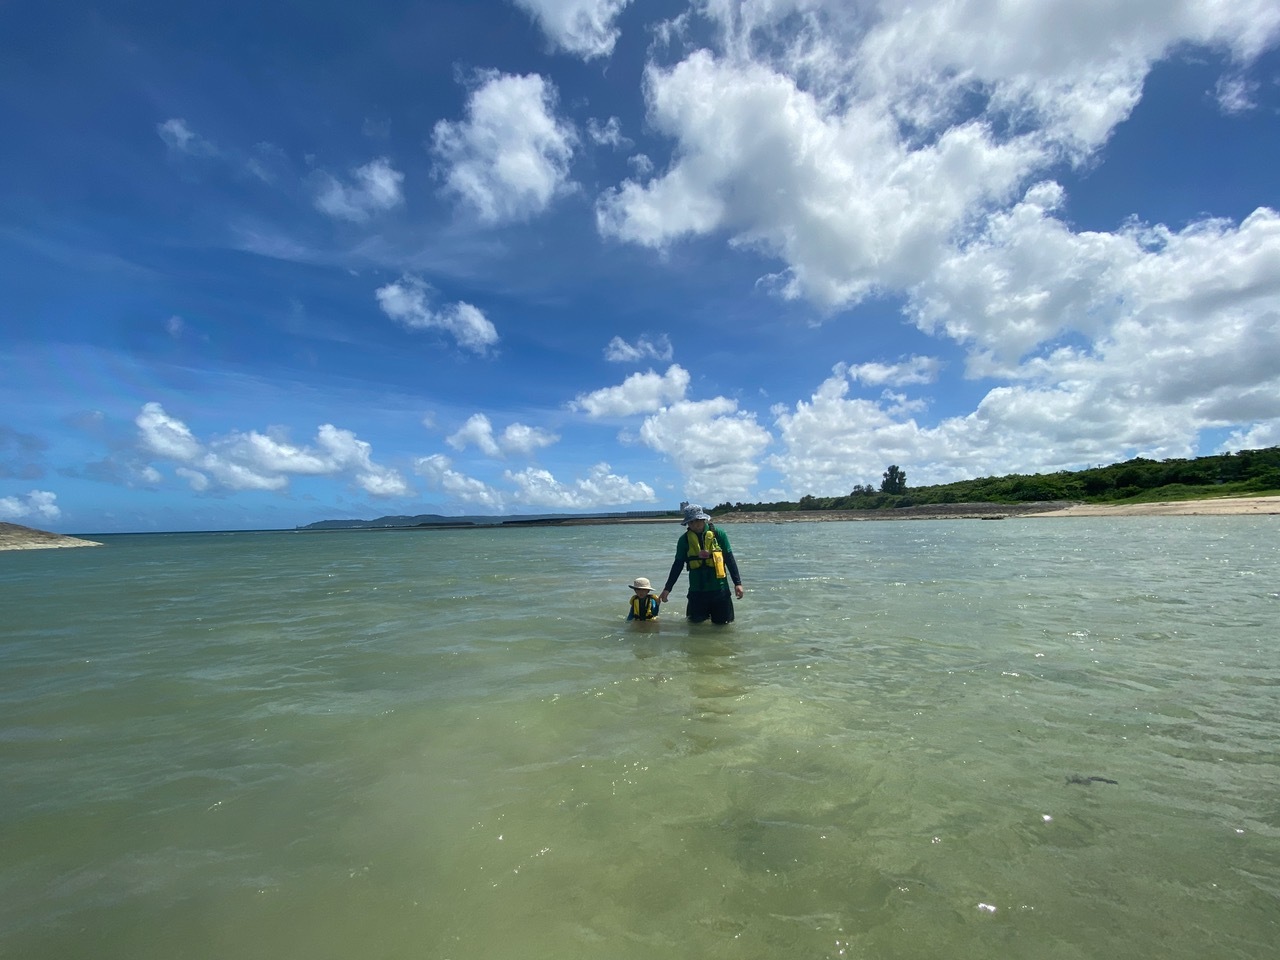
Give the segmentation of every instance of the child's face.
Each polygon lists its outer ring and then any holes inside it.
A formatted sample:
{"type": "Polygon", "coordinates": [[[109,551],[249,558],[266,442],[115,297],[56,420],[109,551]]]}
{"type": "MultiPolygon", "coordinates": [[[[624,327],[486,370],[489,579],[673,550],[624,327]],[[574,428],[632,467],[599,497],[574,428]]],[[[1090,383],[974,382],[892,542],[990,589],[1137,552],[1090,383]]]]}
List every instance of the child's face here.
{"type": "Polygon", "coordinates": [[[633,589],[637,596],[643,598],[648,595],[651,591],[647,589],[639,588],[633,588],[633,589]]]}

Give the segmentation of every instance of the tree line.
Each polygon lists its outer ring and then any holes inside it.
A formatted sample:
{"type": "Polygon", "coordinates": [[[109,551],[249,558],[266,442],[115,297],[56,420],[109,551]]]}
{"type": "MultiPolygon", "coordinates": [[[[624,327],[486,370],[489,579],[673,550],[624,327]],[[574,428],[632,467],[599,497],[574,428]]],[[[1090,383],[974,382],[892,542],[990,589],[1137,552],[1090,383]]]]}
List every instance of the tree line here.
{"type": "Polygon", "coordinates": [[[973,503],[1020,503],[1042,501],[1074,501],[1090,503],[1111,503],[1193,499],[1238,495],[1280,494],[1280,446],[1194,458],[1157,461],[1140,457],[1119,463],[1082,470],[1030,475],[1015,474],[907,488],[905,471],[893,464],[885,471],[879,487],[856,483],[848,495],[831,497],[804,496],[798,501],[718,504],[712,511],[867,510],[938,504],[973,503]]]}

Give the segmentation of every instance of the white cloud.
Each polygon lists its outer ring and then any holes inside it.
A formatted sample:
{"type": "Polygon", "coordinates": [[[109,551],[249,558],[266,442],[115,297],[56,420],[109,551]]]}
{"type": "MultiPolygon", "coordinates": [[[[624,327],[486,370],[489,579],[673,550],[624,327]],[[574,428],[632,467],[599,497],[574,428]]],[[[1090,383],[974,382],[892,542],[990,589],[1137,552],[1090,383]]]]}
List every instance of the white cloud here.
{"type": "Polygon", "coordinates": [[[377,158],[351,172],[353,183],[344,183],[326,173],[318,173],[319,188],[315,200],[316,208],[331,217],[357,223],[365,222],[374,215],[392,209],[404,202],[401,187],[405,175],[393,168],[387,158],[377,158]]]}
{"type": "Polygon", "coordinates": [[[504,472],[503,479],[515,489],[504,491],[455,470],[448,456],[439,453],[417,459],[416,470],[435,489],[442,491],[458,502],[492,513],[506,513],[516,506],[538,507],[550,510],[584,510],[614,508],[635,503],[651,503],[657,500],[650,485],[614,474],[606,462],[593,466],[586,477],[567,483],[559,481],[547,470],[536,468],[504,472]]]}
{"type": "Polygon", "coordinates": [[[660,375],[651,370],[631,375],[620,385],[582,394],[570,403],[570,409],[586,413],[590,418],[621,417],[656,411],[666,404],[683,398],[690,382],[690,374],[677,364],[672,364],[665,374],[660,375]]]}
{"type": "MultiPolygon", "coordinates": [[[[194,492],[206,492],[210,486],[210,480],[205,474],[187,467],[179,467],[174,470],[176,475],[186,480],[194,492]]],[[[155,482],[159,482],[161,478],[158,472],[151,468],[156,475],[155,482]]]]}
{"type": "Polygon", "coordinates": [[[1261,449],[1280,445],[1280,417],[1275,417],[1266,422],[1254,424],[1248,429],[1233,431],[1220,448],[1222,452],[1232,452],[1251,449],[1261,449]]]}
{"type": "Polygon", "coordinates": [[[772,440],[768,431],[758,425],[753,415],[738,411],[736,401],[718,397],[703,401],[681,400],[663,408],[646,418],[638,433],[642,443],[663,454],[683,478],[685,494],[695,501],[715,503],[746,498],[756,484],[760,456],[772,440]]]}
{"type": "Polygon", "coordinates": [[[460,451],[472,444],[490,457],[500,457],[511,453],[528,455],[540,448],[554,444],[559,438],[550,432],[518,423],[509,424],[499,437],[495,437],[489,417],[477,412],[458,431],[446,438],[446,443],[460,451]]]}
{"type": "Polygon", "coordinates": [[[464,450],[470,443],[489,456],[496,457],[501,454],[493,435],[491,423],[485,415],[479,413],[474,415],[457,431],[446,438],[446,443],[458,451],[464,450]]]}
{"type": "MultiPolygon", "coordinates": [[[[886,429],[898,426],[873,401],[847,399],[849,384],[846,365],[837,365],[831,376],[821,384],[809,400],[796,402],[793,412],[778,407],[775,420],[783,452],[770,457],[769,464],[783,476],[788,497],[797,499],[807,494],[827,496],[850,492],[854,485],[868,482],[870,470],[882,457],[879,447],[886,429]]],[[[899,457],[909,463],[915,462],[913,458],[899,457]]]]}
{"type": "Polygon", "coordinates": [[[531,15],[554,45],[562,50],[589,59],[610,55],[619,34],[614,21],[631,0],[514,0],[515,4],[531,15]]]}
{"type": "Polygon", "coordinates": [[[661,249],[686,236],[719,234],[782,262],[771,279],[783,296],[804,298],[826,310],[850,306],[876,291],[898,291],[926,280],[950,244],[963,238],[991,212],[1002,210],[1054,163],[1084,161],[1100,148],[1137,102],[1152,64],[1189,43],[1215,47],[1245,65],[1280,34],[1280,8],[1268,0],[1225,4],[1211,0],[1124,3],[1053,0],[1022,4],[937,0],[907,5],[869,5],[817,0],[762,0],[742,3],[708,0],[697,8],[717,27],[715,48],[696,50],[670,66],[650,65],[646,87],[650,126],[673,142],[673,159],[662,174],[645,182],[630,180],[598,199],[597,224],[602,234],[661,249]]]}
{"type": "Polygon", "coordinates": [[[551,473],[542,469],[531,468],[515,473],[508,471],[504,473],[504,478],[516,487],[511,500],[516,503],[553,509],[584,510],[623,506],[635,503],[653,503],[657,499],[653,488],[642,482],[632,482],[628,478],[614,474],[607,462],[592,466],[587,476],[568,484],[557,481],[551,473]]]}
{"type": "Polygon", "coordinates": [[[937,251],[972,212],[1007,197],[1027,168],[1042,157],[1042,148],[1028,136],[997,143],[988,127],[978,122],[957,125],[918,149],[902,141],[896,120],[875,105],[853,103],[838,115],[793,79],[757,64],[733,64],[699,51],[669,71],[651,69],[649,79],[651,123],[678,141],[677,160],[666,173],[643,184],[631,180],[601,198],[596,213],[602,234],[660,248],[683,236],[725,231],[734,242],[779,258],[787,265],[775,282],[785,297],[805,297],[828,309],[856,302],[879,287],[896,287],[917,278],[937,251]]]}
{"type": "Polygon", "coordinates": [[[489,72],[467,102],[467,120],[460,122],[440,121],[434,128],[433,149],[448,191],[474,210],[480,221],[493,224],[526,219],[546,209],[556,197],[570,190],[569,167],[577,140],[573,127],[555,118],[556,89],[539,75],[514,76],[489,72]]]}
{"type": "Polygon", "coordinates": [[[869,385],[877,385],[886,384],[894,386],[913,384],[927,384],[935,381],[944,364],[936,358],[913,356],[907,360],[896,364],[887,364],[872,362],[856,365],[849,370],[849,376],[853,379],[869,385]]]}
{"type": "Polygon", "coordinates": [[[412,492],[397,471],[372,462],[372,447],[368,442],[359,440],[352,431],[337,428],[330,424],[322,424],[317,435],[317,443],[325,451],[331,472],[351,472],[358,486],[374,496],[402,496],[412,492]]]}
{"type": "Polygon", "coordinates": [[[1221,77],[1215,86],[1215,97],[1223,112],[1231,115],[1244,113],[1256,108],[1256,97],[1258,90],[1258,85],[1240,76],[1221,77]]]}
{"type": "Polygon", "coordinates": [[[185,423],[169,416],[160,404],[152,402],[144,405],[135,422],[140,432],[140,439],[145,450],[161,458],[181,462],[188,462],[197,459],[203,452],[201,446],[185,423]]]}
{"type": "Polygon", "coordinates": [[[233,490],[281,490],[287,487],[291,476],[349,476],[355,484],[374,496],[402,496],[412,492],[397,471],[372,462],[371,446],[351,432],[325,423],[318,428],[314,446],[304,447],[290,443],[282,431],[274,429],[265,433],[236,431],[202,444],[184,423],[168,414],[158,402],[145,403],[136,420],[142,452],[176,464],[175,474],[187,480],[192,489],[201,492],[215,487],[233,490]]]}
{"type": "Polygon", "coordinates": [[[1280,312],[1280,214],[1262,207],[1236,226],[1225,220],[1201,221],[1179,232],[1133,223],[1119,233],[1074,233],[1051,213],[1060,192],[1056,185],[1040,185],[1009,213],[992,219],[986,232],[965,248],[953,251],[930,280],[914,288],[909,313],[928,332],[942,332],[973,349],[971,367],[978,373],[1050,380],[1059,375],[1095,380],[1102,367],[1122,369],[1126,378],[1141,369],[1144,385],[1166,378],[1186,386],[1187,378],[1226,389],[1248,390],[1280,367],[1280,345],[1274,333],[1280,312]],[[1058,350],[1054,343],[1060,336],[1080,334],[1093,346],[1088,350],[1058,350]]]}
{"type": "Polygon", "coordinates": [[[554,445],[559,439],[558,435],[542,429],[518,423],[512,423],[503,430],[499,443],[502,450],[510,454],[530,455],[538,449],[554,445]]]}
{"type": "Polygon", "coordinates": [[[461,346],[480,353],[500,339],[495,327],[478,308],[465,302],[460,302],[437,309],[431,305],[429,299],[434,290],[420,278],[412,275],[405,275],[399,281],[388,284],[378,289],[375,295],[384,313],[409,329],[439,329],[452,335],[461,346]]]}
{"type": "Polygon", "coordinates": [[[622,135],[620,121],[616,116],[612,116],[603,122],[595,118],[589,118],[587,124],[587,133],[590,140],[597,145],[621,149],[632,146],[632,141],[622,135]]]}
{"type": "Polygon", "coordinates": [[[627,161],[628,165],[634,172],[634,176],[641,181],[646,181],[651,177],[655,169],[653,161],[646,154],[640,153],[628,157],[627,161]]]}
{"type": "Polygon", "coordinates": [[[970,374],[1010,381],[988,391],[972,413],[923,427],[911,416],[922,408],[904,394],[889,394],[876,401],[847,398],[850,377],[867,369],[841,367],[807,400],[775,411],[783,451],[770,459],[794,496],[846,494],[854,483],[872,480],[887,463],[909,466],[914,483],[942,482],[987,474],[1073,469],[1141,454],[1155,459],[1195,456],[1201,431],[1240,425],[1225,442],[1229,450],[1274,443],[1280,421],[1280,213],[1262,208],[1237,225],[1221,220],[1196,223],[1181,231],[1132,224],[1119,233],[1074,233],[1051,214],[1061,193],[1055,185],[1039,185],[967,247],[953,251],[929,282],[914,289],[909,312],[926,331],[943,333],[968,347],[970,374]]]}
{"type": "Polygon", "coordinates": [[[494,513],[501,513],[506,511],[506,499],[501,492],[478,480],[453,469],[451,459],[441,454],[434,454],[416,459],[415,464],[416,472],[425,479],[432,488],[440,490],[461,503],[473,505],[494,513]]]}
{"type": "Polygon", "coordinates": [[[639,337],[633,345],[618,336],[613,337],[605,349],[604,353],[605,359],[611,362],[625,362],[632,363],[650,359],[664,361],[671,361],[673,354],[673,348],[668,336],[664,334],[652,340],[646,336],[639,337]]]}
{"type": "Polygon", "coordinates": [[[210,157],[217,154],[218,150],[212,143],[195,133],[183,118],[172,118],[156,125],[157,133],[169,149],[174,152],[199,157],[210,157]]]}
{"type": "Polygon", "coordinates": [[[0,519],[8,521],[30,519],[46,521],[57,520],[61,515],[61,510],[56,503],[56,494],[52,492],[32,489],[27,495],[0,497],[0,519]]]}

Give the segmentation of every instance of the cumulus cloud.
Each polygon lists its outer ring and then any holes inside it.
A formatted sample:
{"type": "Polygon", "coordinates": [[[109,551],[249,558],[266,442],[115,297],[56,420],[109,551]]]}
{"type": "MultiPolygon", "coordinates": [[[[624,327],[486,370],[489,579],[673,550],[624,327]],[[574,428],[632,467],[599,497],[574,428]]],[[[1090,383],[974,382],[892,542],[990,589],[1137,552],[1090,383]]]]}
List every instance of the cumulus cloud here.
{"type": "Polygon", "coordinates": [[[683,398],[690,382],[690,374],[677,364],[673,364],[665,373],[660,375],[651,370],[629,376],[622,384],[579,395],[570,405],[570,409],[584,413],[590,418],[621,417],[656,411],[666,404],[683,398]]]}
{"type": "Polygon", "coordinates": [[[779,260],[782,267],[768,278],[780,293],[831,310],[853,305],[876,291],[898,291],[926,280],[949,245],[1016,198],[1026,184],[1058,162],[1083,163],[1099,149],[1140,98],[1145,77],[1155,62],[1187,44],[1213,46],[1245,64],[1280,34],[1280,8],[1264,0],[1225,5],[1208,0],[1176,0],[1170,3],[1082,4],[1067,0],[1015,5],[968,0],[879,6],[873,17],[865,6],[815,0],[730,3],[713,0],[698,7],[716,29],[717,42],[669,65],[651,63],[645,80],[650,126],[673,143],[673,158],[665,172],[646,181],[629,180],[598,198],[596,224],[603,235],[662,249],[686,236],[717,234],[779,260]]]}
{"type": "Polygon", "coordinates": [[[196,492],[217,488],[233,490],[285,490],[292,476],[348,476],[356,486],[375,497],[406,496],[411,490],[397,471],[374,463],[370,444],[357,438],[353,432],[327,424],[320,425],[313,445],[301,446],[291,443],[282,430],[234,432],[206,443],[198,440],[186,424],[166,412],[160,403],[146,403],[135,419],[141,450],[147,455],[175,464],[175,470],[196,492]]]}
{"type": "Polygon", "coordinates": [[[943,362],[935,358],[913,356],[907,360],[894,364],[872,362],[856,365],[849,370],[849,374],[853,379],[869,385],[883,385],[899,386],[911,384],[926,384],[934,382],[943,366],[943,362]]]}
{"type": "Polygon", "coordinates": [[[783,476],[789,496],[846,494],[855,483],[873,481],[886,463],[910,464],[915,483],[939,483],[980,475],[1072,469],[1141,455],[1157,459],[1195,456],[1201,431],[1234,427],[1222,449],[1243,449],[1272,445],[1280,435],[1280,214],[1260,210],[1237,226],[1216,220],[1177,232],[1133,226],[1123,235],[1074,235],[1040,208],[1018,210],[1009,220],[1023,225],[964,251],[916,303],[917,316],[928,319],[922,304],[932,305],[948,333],[973,347],[969,363],[978,375],[1003,377],[1010,382],[990,389],[971,413],[924,426],[915,419],[922,405],[901,393],[887,393],[874,400],[849,396],[852,382],[868,383],[864,367],[838,366],[807,400],[774,409],[780,449],[768,462],[783,476]],[[1041,255],[1055,260],[1035,268],[1041,255]]]}
{"type": "Polygon", "coordinates": [[[514,0],[516,5],[527,12],[538,24],[552,44],[560,49],[587,59],[606,57],[611,54],[619,34],[614,22],[631,0],[514,0]]]}
{"type": "Polygon", "coordinates": [[[719,397],[702,401],[681,400],[664,407],[646,418],[639,431],[639,438],[646,445],[663,455],[682,476],[686,494],[696,500],[718,502],[747,498],[756,484],[761,456],[772,440],[771,435],[756,422],[754,415],[739,410],[736,402],[728,398],[719,397]]]}
{"type": "Polygon", "coordinates": [[[902,139],[897,121],[877,104],[853,104],[838,114],[790,77],[759,64],[727,62],[701,50],[670,70],[651,69],[649,79],[651,123],[680,141],[671,170],[644,183],[629,181],[600,198],[596,219],[602,234],[660,248],[681,237],[724,231],[736,243],[781,259],[787,265],[772,281],[786,298],[806,297],[826,309],[855,303],[879,288],[892,288],[913,280],[971,212],[1007,197],[1027,168],[1043,156],[1043,148],[1030,136],[998,142],[987,125],[973,120],[946,130],[926,145],[913,147],[902,139]]]}
{"type": "Polygon", "coordinates": [[[431,303],[432,288],[419,277],[406,274],[400,280],[378,288],[375,295],[381,308],[387,316],[412,330],[429,329],[441,330],[453,336],[459,345],[481,354],[499,339],[496,328],[479,309],[465,302],[460,302],[437,309],[431,303]]]}
{"type": "Polygon", "coordinates": [[[502,490],[455,469],[450,459],[441,453],[417,459],[415,469],[433,488],[443,492],[459,503],[496,513],[508,512],[514,506],[537,507],[553,510],[581,510],[614,508],[635,503],[653,503],[657,497],[650,486],[613,473],[606,462],[593,466],[585,477],[567,483],[559,481],[547,470],[536,468],[504,472],[503,478],[512,489],[502,490]]]}
{"type": "Polygon", "coordinates": [[[473,210],[482,222],[495,224],[526,219],[546,209],[553,200],[570,189],[569,166],[578,139],[571,125],[555,118],[556,89],[539,75],[517,76],[488,72],[469,98],[464,122],[439,121],[434,128],[433,149],[447,191],[473,210]]]}
{"type": "Polygon", "coordinates": [[[559,438],[551,432],[519,423],[511,423],[496,437],[488,416],[476,413],[458,431],[446,438],[446,443],[460,452],[471,444],[490,457],[500,457],[510,454],[529,455],[538,449],[554,444],[559,438]]]}
{"type": "Polygon", "coordinates": [[[357,223],[365,222],[374,215],[394,208],[403,202],[401,186],[405,176],[393,168],[387,158],[378,158],[353,170],[351,182],[345,183],[324,172],[317,174],[318,187],[315,203],[317,209],[331,217],[357,223]]]}
{"type": "Polygon", "coordinates": [[[56,493],[34,489],[25,495],[0,497],[0,519],[10,521],[32,519],[43,521],[57,520],[61,515],[61,510],[56,503],[56,493]]]}
{"type": "Polygon", "coordinates": [[[442,491],[460,503],[471,505],[496,513],[503,513],[506,508],[506,499],[500,491],[477,479],[468,476],[454,469],[451,460],[443,454],[433,454],[415,460],[415,470],[434,489],[442,491]]]}
{"type": "Polygon", "coordinates": [[[512,423],[505,427],[498,442],[501,450],[510,454],[530,455],[538,449],[550,446],[558,442],[559,437],[549,431],[519,423],[512,423]]]}
{"type": "Polygon", "coordinates": [[[654,339],[644,336],[639,337],[633,345],[618,336],[613,337],[604,350],[605,359],[611,362],[626,362],[631,363],[649,360],[671,361],[673,354],[673,349],[669,337],[664,334],[654,339]]]}
{"type": "Polygon", "coordinates": [[[1133,223],[1117,233],[1075,233],[1052,213],[1062,193],[1058,186],[1041,184],[1008,213],[992,218],[986,231],[967,246],[952,251],[928,281],[913,288],[908,313],[924,331],[944,333],[972,348],[974,373],[1053,379],[1059,371],[1077,378],[1087,372],[1080,365],[1123,364],[1126,375],[1140,368],[1146,383],[1161,375],[1233,383],[1237,389],[1251,388],[1277,368],[1278,343],[1273,334],[1280,311],[1280,213],[1261,207],[1238,225],[1225,220],[1201,221],[1179,231],[1133,223]],[[1070,334],[1083,335],[1093,349],[1056,349],[1057,339],[1070,334]],[[1159,362],[1162,357],[1174,357],[1167,369],[1159,362]]]}
{"type": "Polygon", "coordinates": [[[613,473],[608,463],[598,463],[590,469],[587,476],[568,484],[557,481],[551,473],[543,469],[529,468],[519,472],[505,471],[504,478],[516,487],[511,499],[516,503],[553,509],[578,510],[643,503],[654,503],[657,499],[653,488],[642,482],[635,482],[613,473]]]}

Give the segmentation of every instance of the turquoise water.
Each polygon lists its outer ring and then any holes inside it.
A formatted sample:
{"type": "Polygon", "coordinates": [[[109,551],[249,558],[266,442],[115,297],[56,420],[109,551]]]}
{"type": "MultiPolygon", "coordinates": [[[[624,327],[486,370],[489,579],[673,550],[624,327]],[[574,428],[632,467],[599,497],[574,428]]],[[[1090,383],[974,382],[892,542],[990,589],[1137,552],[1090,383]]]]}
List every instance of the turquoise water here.
{"type": "Polygon", "coordinates": [[[1275,518],[1198,517],[870,523],[740,524],[729,528],[748,590],[732,627],[687,626],[672,603],[657,629],[623,623],[632,577],[664,578],[679,528],[661,525],[475,531],[215,534],[107,537],[104,549],[0,552],[0,956],[28,958],[807,958],[1273,958],[1280,938],[1280,522],[1275,518]]]}

